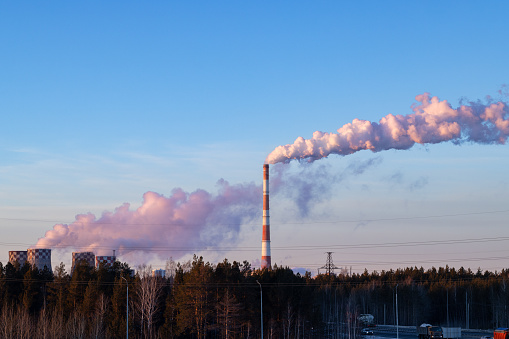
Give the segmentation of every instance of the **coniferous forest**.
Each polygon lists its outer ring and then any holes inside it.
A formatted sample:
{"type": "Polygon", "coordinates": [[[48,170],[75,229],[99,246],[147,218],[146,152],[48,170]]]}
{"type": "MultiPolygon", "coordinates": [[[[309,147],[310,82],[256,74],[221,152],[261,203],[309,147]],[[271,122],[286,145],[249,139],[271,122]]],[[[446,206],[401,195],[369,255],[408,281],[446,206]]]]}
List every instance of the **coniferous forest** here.
{"type": "Polygon", "coordinates": [[[97,269],[79,263],[70,276],[62,263],[52,271],[36,269],[27,264],[21,267],[10,264],[0,267],[0,338],[125,338],[127,333],[127,310],[129,337],[134,338],[259,338],[261,334],[261,305],[263,309],[263,326],[264,338],[338,338],[346,335],[350,338],[358,336],[360,325],[357,318],[361,314],[372,314],[377,324],[395,324],[395,297],[397,293],[399,325],[415,326],[424,322],[444,326],[485,329],[508,325],[509,271],[493,272],[448,267],[435,269],[412,268],[348,275],[298,275],[287,267],[274,266],[272,270],[254,270],[247,261],[231,263],[227,260],[213,265],[196,256],[193,260],[182,264],[170,262],[167,277],[152,277],[150,267],[140,267],[134,275],[128,264],[117,262],[112,266],[101,266],[97,269]]]}

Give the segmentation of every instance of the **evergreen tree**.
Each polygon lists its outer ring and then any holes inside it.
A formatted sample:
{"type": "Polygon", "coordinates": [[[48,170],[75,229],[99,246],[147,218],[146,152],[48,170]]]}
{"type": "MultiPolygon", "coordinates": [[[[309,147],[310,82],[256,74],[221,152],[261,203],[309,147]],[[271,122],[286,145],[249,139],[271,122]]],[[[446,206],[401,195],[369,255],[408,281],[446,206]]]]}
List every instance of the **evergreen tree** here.
{"type": "Polygon", "coordinates": [[[39,280],[39,270],[35,267],[30,267],[24,276],[23,281],[23,291],[21,300],[24,307],[26,311],[32,314],[38,309],[39,305],[39,297],[41,294],[41,288],[39,280]]]}
{"type": "Polygon", "coordinates": [[[177,275],[182,274],[182,281],[175,284],[176,331],[177,335],[187,335],[192,334],[196,335],[198,339],[206,338],[209,324],[211,320],[210,318],[213,313],[211,305],[212,297],[213,296],[211,283],[213,270],[210,264],[204,262],[202,257],[199,258],[194,256],[190,271],[185,274],[181,268],[177,270],[177,275]]]}
{"type": "MultiPolygon", "coordinates": [[[[107,336],[110,338],[124,338],[125,336],[127,323],[126,322],[126,309],[127,305],[126,284],[122,279],[118,278],[119,279],[115,279],[113,286],[113,293],[111,299],[111,307],[107,315],[106,321],[107,325],[107,336]]],[[[135,329],[131,326],[129,327],[130,333],[135,329]]]]}
{"type": "Polygon", "coordinates": [[[47,283],[47,299],[50,306],[55,317],[56,316],[63,316],[64,313],[69,314],[71,309],[67,307],[67,300],[70,278],[65,270],[65,266],[62,262],[55,269],[54,277],[52,282],[47,283]]]}

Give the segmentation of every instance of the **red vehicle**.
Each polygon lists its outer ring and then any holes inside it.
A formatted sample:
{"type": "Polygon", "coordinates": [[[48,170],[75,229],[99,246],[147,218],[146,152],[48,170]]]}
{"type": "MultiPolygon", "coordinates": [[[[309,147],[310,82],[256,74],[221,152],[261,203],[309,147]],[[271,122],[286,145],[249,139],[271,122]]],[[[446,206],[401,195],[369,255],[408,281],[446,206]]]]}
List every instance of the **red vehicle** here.
{"type": "Polygon", "coordinates": [[[494,330],[494,339],[509,339],[509,328],[498,328],[494,330]]]}

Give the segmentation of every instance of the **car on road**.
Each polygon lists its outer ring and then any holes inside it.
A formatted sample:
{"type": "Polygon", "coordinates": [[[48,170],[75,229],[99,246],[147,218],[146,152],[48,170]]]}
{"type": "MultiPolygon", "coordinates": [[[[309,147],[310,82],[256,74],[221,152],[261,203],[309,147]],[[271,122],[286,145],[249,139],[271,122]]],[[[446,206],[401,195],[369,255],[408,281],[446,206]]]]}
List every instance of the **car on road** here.
{"type": "Polygon", "coordinates": [[[361,335],[372,335],[374,334],[372,329],[367,328],[363,328],[361,331],[361,335]]]}

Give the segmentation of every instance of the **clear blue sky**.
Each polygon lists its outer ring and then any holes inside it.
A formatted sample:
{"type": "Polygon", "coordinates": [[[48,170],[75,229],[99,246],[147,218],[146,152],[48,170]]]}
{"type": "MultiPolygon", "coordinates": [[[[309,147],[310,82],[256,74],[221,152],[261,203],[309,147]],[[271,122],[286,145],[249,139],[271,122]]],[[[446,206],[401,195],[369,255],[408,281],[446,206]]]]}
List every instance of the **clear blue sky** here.
{"type": "MultiPolygon", "coordinates": [[[[240,2],[100,2],[72,3],[61,1],[37,3],[11,1],[0,3],[0,215],[0,261],[7,262],[7,251],[28,248],[57,223],[70,224],[77,214],[90,212],[98,216],[128,202],[132,211],[141,206],[144,192],[151,191],[169,197],[177,186],[189,193],[202,188],[214,196],[219,178],[233,185],[247,183],[261,185],[263,160],[277,146],[292,143],[298,137],[310,138],[314,131],[332,132],[356,118],[376,121],[388,114],[410,114],[416,95],[428,92],[456,108],[461,101],[493,99],[507,101],[509,6],[506,2],[447,1],[415,2],[400,1],[240,2]]],[[[507,240],[493,242],[485,238],[509,237],[507,223],[508,211],[507,145],[418,145],[407,151],[361,152],[345,157],[331,155],[310,165],[291,163],[291,174],[305,169],[308,179],[316,175],[317,189],[305,215],[297,209],[299,194],[292,192],[291,181],[271,202],[273,263],[315,270],[325,262],[327,250],[334,252],[334,263],[357,271],[411,266],[461,266],[493,270],[507,267],[507,240]],[[433,241],[474,239],[464,243],[434,245],[433,241]],[[387,246],[388,243],[423,242],[413,246],[387,246]]],[[[184,260],[195,252],[212,261],[247,259],[255,265],[260,256],[261,218],[244,221],[233,242],[210,240],[216,250],[167,254],[177,260],[184,260]]],[[[53,253],[53,262],[70,264],[70,253],[53,253]]],[[[208,234],[196,233],[204,245],[208,234]]],[[[148,258],[156,268],[162,259],[148,258]]]]}

